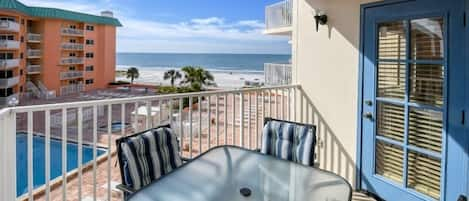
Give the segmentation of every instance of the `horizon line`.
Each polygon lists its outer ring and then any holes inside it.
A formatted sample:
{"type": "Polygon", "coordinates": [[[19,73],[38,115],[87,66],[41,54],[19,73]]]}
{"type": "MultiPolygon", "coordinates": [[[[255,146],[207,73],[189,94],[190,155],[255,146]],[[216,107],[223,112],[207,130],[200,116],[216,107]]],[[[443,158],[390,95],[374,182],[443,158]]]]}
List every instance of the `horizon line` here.
{"type": "Polygon", "coordinates": [[[188,52],[115,52],[118,54],[214,54],[239,55],[243,55],[241,54],[248,55],[281,55],[290,56],[293,54],[285,53],[217,53],[205,52],[207,53],[196,52],[192,53],[188,52]]]}

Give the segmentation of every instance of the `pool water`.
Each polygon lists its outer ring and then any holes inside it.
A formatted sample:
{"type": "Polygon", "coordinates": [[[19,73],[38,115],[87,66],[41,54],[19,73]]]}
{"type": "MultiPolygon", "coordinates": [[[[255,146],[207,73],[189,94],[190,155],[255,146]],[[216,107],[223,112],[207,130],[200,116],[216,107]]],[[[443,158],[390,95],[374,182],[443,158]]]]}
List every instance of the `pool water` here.
{"type": "MultiPolygon", "coordinates": [[[[125,128],[131,124],[126,123],[124,124],[121,122],[115,122],[111,124],[111,131],[114,132],[112,133],[117,132],[122,130],[122,128],[125,128]]],[[[107,129],[107,126],[101,126],[103,127],[99,127],[102,129],[107,129]]]]}
{"type": "MultiPolygon", "coordinates": [[[[27,193],[28,183],[27,164],[28,166],[27,155],[27,135],[24,133],[18,133],[17,136],[16,148],[17,184],[17,197],[27,193]]],[[[33,179],[34,189],[45,184],[45,138],[40,136],[33,136],[33,179]]],[[[62,175],[62,141],[51,139],[50,142],[50,181],[62,175]]],[[[78,167],[78,145],[75,143],[67,143],[67,171],[70,172],[78,167]]],[[[83,145],[82,150],[82,164],[85,164],[93,160],[93,150],[92,146],[83,145]]],[[[98,157],[106,152],[104,149],[97,149],[97,155],[98,157]]]]}

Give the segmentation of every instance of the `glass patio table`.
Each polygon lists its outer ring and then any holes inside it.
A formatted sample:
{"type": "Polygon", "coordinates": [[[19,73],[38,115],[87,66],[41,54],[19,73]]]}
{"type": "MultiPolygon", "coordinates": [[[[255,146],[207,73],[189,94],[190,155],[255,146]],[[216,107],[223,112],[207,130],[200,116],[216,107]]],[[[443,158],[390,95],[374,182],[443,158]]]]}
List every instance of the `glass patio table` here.
{"type": "Polygon", "coordinates": [[[128,199],[132,201],[347,201],[351,200],[351,187],[349,183],[338,175],[311,167],[305,166],[252,151],[232,146],[223,146],[214,148],[185,164],[178,169],[163,177],[135,193],[128,199]]]}

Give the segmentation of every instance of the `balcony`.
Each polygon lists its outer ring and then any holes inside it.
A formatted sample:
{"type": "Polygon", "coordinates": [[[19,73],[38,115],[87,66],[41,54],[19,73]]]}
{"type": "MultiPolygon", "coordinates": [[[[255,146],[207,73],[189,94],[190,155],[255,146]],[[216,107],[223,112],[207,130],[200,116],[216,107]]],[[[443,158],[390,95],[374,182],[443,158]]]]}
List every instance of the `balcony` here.
{"type": "Polygon", "coordinates": [[[0,40],[0,49],[7,50],[15,50],[19,49],[20,45],[20,42],[19,41],[11,40],[0,40]]]}
{"type": "Polygon", "coordinates": [[[42,36],[41,34],[29,33],[27,35],[27,42],[30,43],[40,43],[42,40],[42,36]]]}
{"type": "Polygon", "coordinates": [[[14,94],[10,95],[6,97],[0,97],[0,106],[11,106],[16,105],[19,100],[19,95],[17,94],[14,94]]]}
{"type": "Polygon", "coordinates": [[[0,70],[6,70],[11,69],[17,67],[19,67],[20,61],[20,59],[0,59],[0,70]]]}
{"type": "Polygon", "coordinates": [[[28,49],[27,52],[27,58],[30,59],[41,58],[42,54],[42,51],[39,49],[28,49]]]}
{"type": "Polygon", "coordinates": [[[32,74],[40,74],[41,72],[41,65],[37,64],[28,64],[27,67],[27,74],[31,75],[32,74]]]}
{"type": "Polygon", "coordinates": [[[17,77],[5,78],[0,78],[0,88],[9,88],[18,84],[19,82],[19,76],[15,76],[17,77]]]}
{"type": "Polygon", "coordinates": [[[79,78],[83,78],[84,74],[83,71],[70,71],[66,72],[61,72],[60,75],[60,79],[63,80],[74,79],[79,78]]]}
{"type": "Polygon", "coordinates": [[[16,22],[7,20],[0,20],[0,31],[13,32],[19,32],[20,30],[20,24],[16,22]]]}
{"type": "Polygon", "coordinates": [[[265,63],[264,66],[265,85],[269,86],[273,86],[288,85],[292,83],[292,66],[293,65],[289,64],[265,63]]]}
{"type": "Polygon", "coordinates": [[[73,94],[79,93],[83,91],[84,91],[84,85],[82,84],[69,84],[71,85],[62,86],[60,89],[60,95],[63,96],[73,94]]]}
{"type": "Polygon", "coordinates": [[[62,43],[61,46],[62,49],[65,50],[81,51],[84,49],[84,45],[83,44],[73,43],[62,43]]]}
{"type": "Polygon", "coordinates": [[[84,31],[80,29],[66,28],[62,28],[61,30],[61,34],[63,35],[76,36],[84,36],[84,31]]]}
{"type": "Polygon", "coordinates": [[[263,34],[280,35],[290,35],[292,31],[292,0],[287,0],[271,5],[267,6],[265,10],[265,20],[266,28],[263,34]]]}
{"type": "Polygon", "coordinates": [[[62,58],[60,62],[61,65],[79,64],[84,64],[84,58],[82,57],[65,57],[67,58],[62,58]]]}

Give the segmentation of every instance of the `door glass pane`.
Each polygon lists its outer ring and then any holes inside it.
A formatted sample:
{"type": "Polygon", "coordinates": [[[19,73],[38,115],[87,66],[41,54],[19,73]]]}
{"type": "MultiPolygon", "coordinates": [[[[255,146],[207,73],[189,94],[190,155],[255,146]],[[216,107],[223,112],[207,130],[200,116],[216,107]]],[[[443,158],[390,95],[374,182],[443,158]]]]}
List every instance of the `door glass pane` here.
{"type": "Polygon", "coordinates": [[[443,33],[443,18],[439,17],[440,18],[427,18],[423,19],[411,20],[411,44],[412,58],[416,60],[439,60],[443,59],[444,52],[443,33]]]}
{"type": "Polygon", "coordinates": [[[402,148],[379,141],[377,141],[376,148],[376,161],[375,166],[376,174],[380,175],[387,178],[399,183],[402,183],[403,177],[402,171],[403,163],[403,152],[402,148]]]}
{"type": "Polygon", "coordinates": [[[409,122],[408,139],[409,144],[422,148],[440,153],[441,152],[443,123],[442,118],[442,113],[440,112],[411,108],[409,115],[409,122]]]}
{"type": "Polygon", "coordinates": [[[405,21],[398,21],[394,22],[381,23],[378,27],[379,31],[379,40],[378,59],[406,59],[406,42],[405,25],[405,21]]]}
{"type": "Polygon", "coordinates": [[[405,97],[405,90],[406,78],[405,80],[406,72],[406,67],[405,63],[393,62],[379,62],[378,67],[378,96],[380,97],[393,98],[403,100],[405,97]]]}
{"type": "Polygon", "coordinates": [[[428,156],[411,151],[409,151],[408,156],[408,187],[413,189],[424,194],[439,200],[440,194],[440,171],[441,165],[440,160],[434,159],[428,156]]]}
{"type": "Polygon", "coordinates": [[[426,64],[411,64],[410,81],[410,101],[412,102],[426,104],[435,106],[439,106],[439,107],[443,105],[443,98],[444,72],[444,68],[442,65],[426,64]]]}
{"type": "Polygon", "coordinates": [[[404,138],[404,107],[391,104],[383,103],[378,102],[377,119],[377,135],[381,136],[401,142],[403,142],[404,138]]]}

